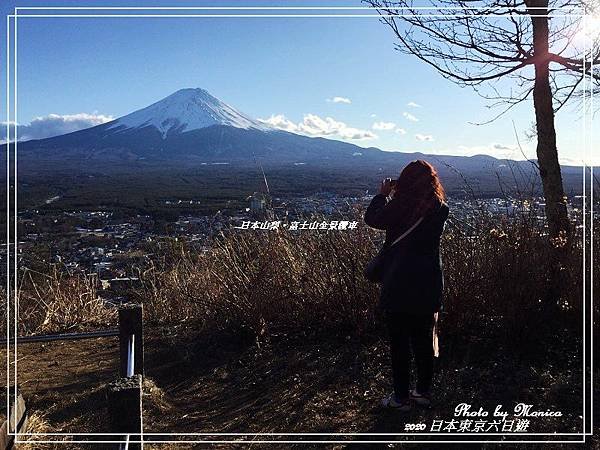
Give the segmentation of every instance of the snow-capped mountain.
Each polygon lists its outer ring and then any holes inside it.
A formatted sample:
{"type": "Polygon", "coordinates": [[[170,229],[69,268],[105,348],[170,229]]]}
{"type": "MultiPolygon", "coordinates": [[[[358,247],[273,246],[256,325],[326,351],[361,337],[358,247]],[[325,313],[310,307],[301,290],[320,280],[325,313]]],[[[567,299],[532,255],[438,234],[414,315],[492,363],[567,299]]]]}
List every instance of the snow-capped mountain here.
{"type": "Polygon", "coordinates": [[[263,124],[249,117],[213,96],[204,89],[196,88],[187,88],[179,90],[165,98],[149,106],[122,117],[110,123],[108,129],[128,130],[151,126],[156,128],[164,138],[171,132],[186,132],[216,125],[221,125],[244,129],[254,129],[264,131],[270,129],[263,124]]]}
{"type": "Polygon", "coordinates": [[[76,167],[87,170],[91,159],[96,166],[116,167],[123,163],[159,167],[187,167],[214,162],[254,163],[256,157],[260,157],[265,165],[313,161],[317,163],[342,161],[346,164],[357,164],[360,158],[366,159],[370,156],[389,156],[389,153],[372,148],[366,149],[348,143],[320,138],[312,138],[272,128],[246,115],[200,88],[189,88],[179,90],[155,103],[109,122],[76,132],[44,139],[27,141],[19,144],[20,167],[39,166],[44,162],[47,166],[76,167]]]}
{"type": "MultiPolygon", "coordinates": [[[[226,164],[230,167],[243,167],[247,170],[255,170],[257,159],[264,166],[297,167],[299,173],[313,168],[349,173],[356,171],[391,174],[411,160],[424,157],[437,163],[440,173],[446,177],[445,163],[466,175],[487,179],[499,166],[502,161],[488,156],[461,157],[457,156],[429,156],[418,153],[386,152],[373,147],[365,148],[345,142],[317,137],[309,137],[271,128],[229,106],[202,89],[182,89],[151,105],[109,122],[79,131],[49,138],[18,143],[19,170],[21,174],[67,172],[71,174],[81,174],[96,171],[132,174],[146,169],[154,172],[164,170],[191,170],[215,164],[226,164]]],[[[530,163],[522,163],[525,171],[531,170],[530,163]]]]}

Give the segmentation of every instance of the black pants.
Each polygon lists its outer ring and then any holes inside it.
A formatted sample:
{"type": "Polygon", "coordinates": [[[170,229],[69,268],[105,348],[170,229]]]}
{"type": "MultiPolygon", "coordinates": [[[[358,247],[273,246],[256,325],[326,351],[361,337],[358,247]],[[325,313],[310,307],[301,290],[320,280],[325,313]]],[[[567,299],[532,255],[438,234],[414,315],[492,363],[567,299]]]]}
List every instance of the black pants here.
{"type": "Polygon", "coordinates": [[[433,369],[433,343],[432,332],[434,314],[420,315],[388,312],[386,315],[391,351],[392,366],[394,389],[395,394],[398,399],[408,398],[410,379],[411,348],[415,358],[417,373],[417,381],[416,388],[419,393],[428,393],[431,385],[433,369]]]}

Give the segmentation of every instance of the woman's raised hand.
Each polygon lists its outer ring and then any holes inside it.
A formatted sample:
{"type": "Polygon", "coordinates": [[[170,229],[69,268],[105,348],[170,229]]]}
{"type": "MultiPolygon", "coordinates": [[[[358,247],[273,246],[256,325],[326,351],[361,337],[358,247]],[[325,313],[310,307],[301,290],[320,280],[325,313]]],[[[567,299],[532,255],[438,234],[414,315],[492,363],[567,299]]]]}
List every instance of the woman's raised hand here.
{"type": "Polygon", "coordinates": [[[382,194],[388,197],[392,189],[392,179],[390,178],[386,178],[382,180],[380,187],[380,194],[382,194]]]}

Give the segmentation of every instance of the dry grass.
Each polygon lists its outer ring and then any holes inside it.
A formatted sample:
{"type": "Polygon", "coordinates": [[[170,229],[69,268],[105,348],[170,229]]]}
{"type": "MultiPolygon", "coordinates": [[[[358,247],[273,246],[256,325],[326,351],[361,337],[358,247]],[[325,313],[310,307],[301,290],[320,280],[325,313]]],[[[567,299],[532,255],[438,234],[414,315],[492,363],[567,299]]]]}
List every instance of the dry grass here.
{"type": "MultiPolygon", "coordinates": [[[[304,333],[343,336],[363,336],[381,330],[377,305],[377,287],[364,279],[361,272],[381,241],[381,234],[360,225],[357,229],[345,231],[243,231],[226,233],[215,238],[209,251],[200,253],[181,242],[171,241],[161,242],[154,253],[161,256],[145,267],[131,268],[140,275],[142,287],[130,293],[130,301],[144,303],[147,324],[192,324],[196,330],[227,333],[244,336],[259,343],[279,334],[304,333]]],[[[487,334],[494,330],[495,339],[503,334],[507,341],[515,337],[525,338],[538,325],[544,329],[557,323],[568,325],[572,317],[579,317],[582,295],[581,246],[580,235],[575,235],[572,246],[564,251],[561,297],[548,300],[549,278],[553,249],[532,217],[518,214],[507,220],[497,221],[480,212],[467,223],[450,219],[442,243],[445,277],[445,309],[443,314],[444,334],[460,336],[466,323],[474,331],[487,334]]],[[[98,297],[96,277],[80,273],[70,273],[53,264],[44,273],[25,269],[21,272],[18,298],[20,334],[103,328],[116,323],[115,311],[98,297]]],[[[5,325],[5,313],[3,309],[0,320],[5,325]]]]}
{"type": "MultiPolygon", "coordinates": [[[[96,276],[79,272],[72,273],[63,269],[58,265],[48,265],[45,273],[24,268],[20,268],[19,286],[17,299],[19,316],[18,321],[19,335],[46,333],[65,331],[81,331],[86,329],[101,328],[114,324],[116,319],[116,310],[105,303],[98,295],[98,281],[96,276]]],[[[1,295],[0,317],[2,329],[2,334],[5,334],[6,320],[6,293],[3,289],[1,295]]]]}
{"type": "Polygon", "coordinates": [[[82,274],[71,274],[60,270],[58,266],[53,265],[50,272],[46,274],[35,273],[25,270],[21,282],[27,285],[27,289],[21,288],[18,296],[20,321],[23,327],[29,327],[22,331],[50,332],[58,329],[67,330],[78,330],[84,326],[93,327],[113,323],[116,316],[114,309],[107,306],[98,296],[98,280],[94,275],[82,274]]]}
{"type": "MultiPolygon", "coordinates": [[[[24,431],[28,433],[47,433],[56,432],[56,430],[52,427],[48,421],[46,416],[38,412],[33,412],[28,415],[28,422],[27,427],[24,431]]],[[[21,444],[17,447],[21,450],[35,450],[40,448],[40,444],[27,443],[25,444],[21,444]]],[[[27,439],[24,435],[18,439],[23,440],[27,439]]]]}
{"type": "MultiPolygon", "coordinates": [[[[271,341],[259,347],[223,335],[210,341],[193,333],[173,333],[171,327],[148,329],[146,337],[146,379],[144,385],[144,429],[146,433],[193,432],[355,432],[396,433],[402,431],[404,424],[451,417],[456,403],[470,401],[491,411],[499,403],[511,407],[517,400],[562,411],[565,417],[532,421],[532,432],[550,431],[573,432],[580,428],[581,401],[572,393],[581,391],[581,366],[569,360],[579,344],[570,339],[562,353],[535,365],[528,361],[516,363],[511,353],[497,352],[489,359],[491,348],[484,342],[468,343],[474,352],[467,360],[463,359],[465,347],[454,353],[447,351],[446,340],[442,340],[442,356],[436,363],[435,380],[435,407],[431,410],[416,409],[406,416],[378,408],[379,401],[390,389],[391,380],[388,347],[384,340],[376,337],[331,339],[291,337],[271,341]]],[[[36,356],[23,359],[20,365],[20,379],[28,407],[33,411],[44,411],[46,421],[59,431],[106,432],[109,421],[103,394],[105,383],[117,376],[117,345],[103,338],[73,342],[61,348],[30,343],[24,345],[20,355],[36,356]],[[77,361],[67,357],[75,353],[81,356],[77,361]]],[[[540,343],[545,347],[555,346],[566,336],[540,343]]],[[[282,444],[273,448],[283,449],[291,446],[282,444]]],[[[88,448],[73,443],[71,448],[88,448]]]]}
{"type": "MultiPolygon", "coordinates": [[[[360,226],[353,231],[247,231],[226,233],[216,238],[209,252],[200,252],[175,241],[163,242],[154,254],[163,255],[147,267],[138,268],[142,284],[129,298],[145,304],[147,328],[168,330],[156,341],[148,340],[146,348],[147,378],[144,388],[144,413],[148,431],[274,430],[398,432],[398,418],[384,415],[374,406],[389,387],[389,362],[377,304],[377,287],[366,281],[361,271],[381,240],[381,234],[360,226]]],[[[580,341],[582,304],[581,236],[576,234],[570,247],[564,250],[561,297],[548,300],[552,256],[555,251],[531,216],[516,216],[502,223],[480,214],[467,223],[449,221],[442,243],[445,272],[445,308],[442,318],[442,357],[437,369],[436,394],[442,408],[435,413],[451,415],[450,408],[464,400],[509,404],[517,399],[563,410],[570,430],[579,426],[580,403],[569,393],[581,391],[580,341]]],[[[44,346],[20,346],[20,382],[33,409],[47,414],[34,418],[37,425],[101,431],[106,423],[103,385],[116,377],[116,343],[86,341],[44,346]]],[[[115,312],[98,300],[96,280],[83,274],[66,272],[53,265],[44,273],[26,271],[21,274],[19,300],[21,332],[30,333],[88,329],[116,323],[115,312]]],[[[539,430],[557,428],[552,424],[538,423],[539,430]]]]}
{"type": "MultiPolygon", "coordinates": [[[[345,336],[363,336],[381,330],[377,305],[377,287],[364,279],[361,271],[375,251],[382,236],[364,227],[351,231],[257,232],[247,231],[222,235],[216,239],[211,252],[199,253],[180,242],[170,242],[158,252],[164,256],[139,273],[143,287],[132,294],[132,300],[145,303],[148,323],[191,323],[208,332],[224,331],[246,335],[260,343],[275,335],[299,333],[345,336]]],[[[445,276],[445,309],[443,315],[444,332],[451,336],[464,334],[466,324],[476,333],[481,333],[514,342],[516,338],[526,339],[529,333],[539,333],[554,325],[566,326],[580,316],[582,295],[581,244],[577,235],[572,246],[564,249],[561,298],[549,299],[551,260],[557,249],[549,244],[540,227],[528,217],[517,216],[513,220],[499,223],[484,215],[480,215],[470,223],[449,222],[442,242],[445,276]]]]}
{"type": "Polygon", "coordinates": [[[181,244],[172,243],[172,248],[163,250],[164,258],[140,274],[144,287],[135,293],[134,300],[145,302],[148,320],[155,323],[193,321],[203,327],[249,333],[259,339],[273,332],[303,328],[309,324],[316,329],[326,326],[330,330],[349,330],[360,333],[371,327],[374,322],[375,309],[373,300],[376,295],[375,287],[365,282],[361,272],[374,247],[370,234],[365,229],[347,232],[311,233],[274,232],[229,234],[216,240],[210,253],[197,253],[181,244]]]}

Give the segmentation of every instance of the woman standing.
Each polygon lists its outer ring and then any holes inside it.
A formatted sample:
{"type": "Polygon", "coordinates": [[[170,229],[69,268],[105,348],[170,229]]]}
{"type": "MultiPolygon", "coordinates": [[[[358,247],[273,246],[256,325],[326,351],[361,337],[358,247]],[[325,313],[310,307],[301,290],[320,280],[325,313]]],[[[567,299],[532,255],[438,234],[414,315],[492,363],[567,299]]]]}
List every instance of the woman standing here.
{"type": "Polygon", "coordinates": [[[374,197],[367,209],[364,219],[366,224],[374,228],[386,231],[385,250],[385,265],[381,289],[380,302],[385,314],[390,341],[394,391],[382,401],[383,406],[394,408],[405,412],[411,410],[411,401],[422,406],[429,406],[431,401],[430,392],[433,368],[434,344],[434,327],[441,304],[443,289],[443,277],[439,248],[440,240],[449,211],[445,198],[444,190],[433,166],[425,161],[419,160],[410,163],[404,168],[397,180],[386,179],[382,181],[379,194],[374,197]],[[411,348],[415,359],[417,371],[416,389],[409,390],[410,378],[411,348]]]}

